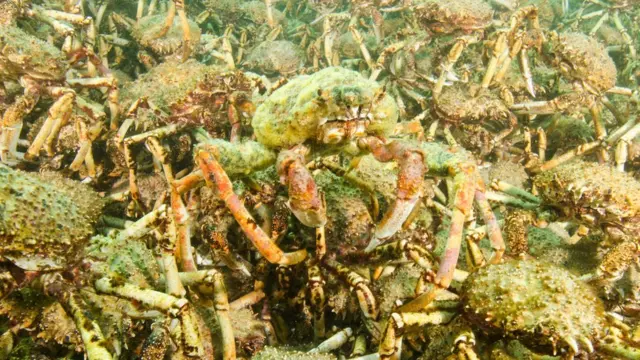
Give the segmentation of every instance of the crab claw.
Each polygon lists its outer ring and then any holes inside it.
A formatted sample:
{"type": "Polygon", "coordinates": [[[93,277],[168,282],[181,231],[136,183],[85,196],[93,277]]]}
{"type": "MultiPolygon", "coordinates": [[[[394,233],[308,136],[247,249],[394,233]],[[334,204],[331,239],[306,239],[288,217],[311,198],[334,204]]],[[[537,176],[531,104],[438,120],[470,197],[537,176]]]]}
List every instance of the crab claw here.
{"type": "Polygon", "coordinates": [[[202,171],[206,182],[208,186],[215,186],[219,196],[225,203],[227,207],[238,223],[243,231],[257,249],[269,262],[284,265],[293,265],[301,262],[306,258],[307,254],[306,250],[301,250],[289,253],[284,253],[257,224],[242,202],[234,192],[232,184],[228,176],[218,161],[212,153],[205,150],[201,149],[196,152],[196,160],[202,171]]]}
{"type": "Polygon", "coordinates": [[[327,222],[326,211],[326,206],[324,195],[319,191],[315,182],[310,172],[304,164],[304,148],[300,147],[289,150],[282,151],[278,157],[278,163],[277,167],[282,183],[288,185],[289,200],[287,204],[298,220],[307,226],[316,228],[324,226],[327,222]]]}
{"type": "Polygon", "coordinates": [[[423,178],[427,170],[422,152],[418,149],[404,143],[396,141],[386,144],[381,140],[377,138],[367,138],[360,141],[359,146],[370,151],[375,158],[379,161],[385,162],[393,160],[397,161],[399,165],[398,184],[396,199],[384,215],[382,220],[376,227],[374,234],[370,242],[364,252],[371,252],[386,239],[394,235],[402,226],[413,210],[418,201],[423,196],[423,188],[422,186],[423,178]]]}

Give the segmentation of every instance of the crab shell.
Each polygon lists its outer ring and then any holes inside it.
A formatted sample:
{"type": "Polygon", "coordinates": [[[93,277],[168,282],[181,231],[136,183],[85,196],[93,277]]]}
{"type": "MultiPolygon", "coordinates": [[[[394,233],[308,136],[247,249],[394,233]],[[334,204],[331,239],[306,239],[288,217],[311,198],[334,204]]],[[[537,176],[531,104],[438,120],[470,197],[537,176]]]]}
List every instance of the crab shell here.
{"type": "MultiPolygon", "coordinates": [[[[166,36],[158,37],[156,35],[164,25],[166,16],[165,14],[148,16],[144,17],[133,27],[131,34],[136,41],[143,47],[150,50],[157,55],[164,56],[172,54],[181,49],[184,41],[180,18],[176,16],[173,23],[166,36]]],[[[201,31],[199,27],[194,21],[188,20],[190,31],[192,44],[198,44],[200,41],[201,31]]]]}
{"type": "Polygon", "coordinates": [[[298,76],[272,94],[257,108],[252,124],[257,140],[268,147],[288,148],[303,143],[309,139],[316,139],[320,134],[320,127],[330,122],[336,125],[343,121],[346,127],[351,120],[368,121],[367,134],[384,136],[392,133],[398,120],[398,110],[395,102],[378,83],[364,78],[360,73],[338,67],[329,67],[313,74],[298,76]]]}
{"type": "Polygon", "coordinates": [[[614,168],[580,160],[576,160],[540,174],[534,178],[533,182],[545,202],[558,207],[570,216],[577,216],[596,225],[617,225],[626,233],[636,234],[640,233],[640,183],[629,174],[617,172],[614,168]]]}
{"type": "Polygon", "coordinates": [[[496,332],[519,340],[526,345],[537,350],[555,354],[556,350],[578,347],[590,348],[591,341],[602,336],[605,322],[604,306],[593,290],[574,275],[562,268],[534,260],[511,261],[500,264],[487,266],[470,275],[464,284],[461,298],[465,317],[489,332],[496,332]]]}
{"type": "Polygon", "coordinates": [[[244,65],[250,69],[257,69],[264,73],[269,74],[279,73],[284,75],[294,73],[304,65],[305,61],[305,55],[303,50],[297,45],[289,41],[283,40],[278,40],[274,41],[266,41],[262,42],[252,49],[247,58],[244,65]]]}
{"type": "Polygon", "coordinates": [[[616,83],[617,72],[615,64],[609,55],[605,47],[595,39],[584,34],[580,33],[567,32],[559,34],[551,33],[549,39],[551,44],[547,52],[551,55],[553,65],[560,69],[561,73],[571,81],[581,82],[587,91],[597,94],[600,94],[614,87],[616,83]]]}
{"type": "Polygon", "coordinates": [[[192,125],[203,126],[209,131],[215,133],[219,126],[229,122],[225,111],[219,111],[230,94],[236,92],[236,104],[240,106],[241,110],[249,113],[253,112],[253,106],[249,98],[254,87],[252,80],[240,71],[228,71],[218,67],[205,65],[192,59],[182,63],[173,58],[155,67],[149,72],[143,75],[135,81],[124,86],[121,91],[121,101],[125,109],[138,99],[145,98],[169,117],[164,119],[158,119],[158,115],[152,111],[139,110],[137,118],[138,126],[144,128],[154,128],[159,120],[171,122],[180,122],[192,125]]]}
{"type": "Polygon", "coordinates": [[[0,30],[0,80],[17,80],[20,76],[27,75],[34,79],[58,81],[65,79],[65,75],[68,65],[62,52],[57,48],[49,43],[32,36],[15,26],[2,26],[0,30]]]}
{"type": "Polygon", "coordinates": [[[429,29],[437,33],[451,33],[458,30],[469,32],[483,29],[491,25],[494,13],[490,5],[483,0],[469,0],[447,1],[424,0],[417,2],[416,14],[429,29]]]}
{"type": "Polygon", "coordinates": [[[433,101],[433,113],[436,117],[455,125],[459,125],[463,123],[472,124],[487,121],[498,121],[507,125],[513,120],[513,116],[503,101],[502,101],[493,93],[484,91],[474,96],[469,96],[470,91],[463,87],[459,86],[451,86],[444,88],[437,101],[433,101]]]}
{"type": "Polygon", "coordinates": [[[36,271],[57,270],[77,261],[82,255],[82,250],[94,232],[94,225],[102,210],[103,203],[100,197],[88,187],[60,177],[54,173],[36,175],[20,172],[0,164],[0,260],[7,260],[24,270],[36,271]]]}

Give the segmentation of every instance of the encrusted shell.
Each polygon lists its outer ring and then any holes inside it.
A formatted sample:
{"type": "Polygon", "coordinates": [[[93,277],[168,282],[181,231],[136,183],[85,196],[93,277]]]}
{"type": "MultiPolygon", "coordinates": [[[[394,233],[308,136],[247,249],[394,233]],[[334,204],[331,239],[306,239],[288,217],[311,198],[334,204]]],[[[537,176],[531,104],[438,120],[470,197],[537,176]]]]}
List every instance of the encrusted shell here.
{"type": "Polygon", "coordinates": [[[8,260],[24,270],[49,270],[60,269],[79,259],[84,246],[94,232],[94,225],[102,210],[103,202],[97,194],[84,185],[63,178],[54,173],[40,174],[42,175],[29,174],[0,165],[0,258],[8,260]]]}
{"type": "Polygon", "coordinates": [[[560,67],[563,74],[571,80],[577,80],[585,83],[596,91],[600,92],[604,92],[614,87],[616,83],[617,72],[615,64],[609,55],[605,47],[593,37],[580,33],[568,32],[557,35],[553,42],[553,47],[551,51],[554,57],[554,62],[558,65],[565,65],[560,67]]]}
{"type": "Polygon", "coordinates": [[[378,83],[364,78],[360,73],[339,67],[330,67],[308,76],[298,76],[272,94],[257,108],[252,124],[258,141],[270,147],[289,147],[300,144],[317,135],[318,126],[324,121],[338,119],[347,115],[347,109],[360,108],[372,116],[368,131],[373,134],[385,135],[392,132],[398,119],[398,110],[394,100],[386,94],[378,83]]]}
{"type": "Polygon", "coordinates": [[[584,344],[602,334],[605,319],[604,314],[604,306],[591,288],[569,272],[557,266],[533,260],[527,261],[512,261],[479,269],[465,281],[461,297],[466,318],[489,331],[501,333],[518,339],[530,347],[553,353],[560,349],[566,349],[577,342],[584,344]]]}
{"type": "Polygon", "coordinates": [[[539,191],[541,196],[546,203],[559,207],[568,214],[592,216],[596,221],[624,224],[628,227],[637,223],[640,210],[640,183],[629,174],[618,172],[614,168],[580,160],[575,160],[539,174],[534,179],[534,185],[539,191]]]}

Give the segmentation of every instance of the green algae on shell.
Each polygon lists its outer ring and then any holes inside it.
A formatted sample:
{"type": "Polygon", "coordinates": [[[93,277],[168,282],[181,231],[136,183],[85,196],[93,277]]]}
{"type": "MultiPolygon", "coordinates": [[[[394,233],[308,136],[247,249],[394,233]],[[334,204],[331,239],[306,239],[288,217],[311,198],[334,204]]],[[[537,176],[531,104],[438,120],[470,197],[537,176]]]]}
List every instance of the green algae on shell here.
{"type": "Polygon", "coordinates": [[[505,335],[519,340],[533,349],[542,349],[548,353],[555,353],[557,349],[565,349],[578,342],[584,345],[603,334],[605,319],[605,311],[604,306],[591,287],[563,268],[535,260],[513,261],[484,267],[471,274],[464,284],[461,298],[465,315],[469,320],[488,331],[505,335]]]}
{"type": "Polygon", "coordinates": [[[303,143],[309,139],[315,139],[318,135],[319,126],[328,121],[346,120],[347,110],[360,109],[358,116],[369,116],[370,123],[367,129],[370,134],[385,135],[392,132],[398,119],[398,109],[392,97],[387,95],[379,84],[363,77],[360,73],[339,67],[329,67],[310,75],[297,76],[272,94],[256,109],[252,124],[258,141],[270,147],[282,147],[286,148],[303,143]]]}

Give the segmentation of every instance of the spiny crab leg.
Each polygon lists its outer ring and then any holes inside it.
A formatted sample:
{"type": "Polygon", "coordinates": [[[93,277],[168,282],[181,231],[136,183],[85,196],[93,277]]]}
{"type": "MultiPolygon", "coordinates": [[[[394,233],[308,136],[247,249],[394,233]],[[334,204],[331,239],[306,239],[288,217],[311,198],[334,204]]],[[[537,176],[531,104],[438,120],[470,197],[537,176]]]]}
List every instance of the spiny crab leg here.
{"type": "Polygon", "coordinates": [[[476,189],[475,166],[467,166],[460,167],[460,173],[454,177],[454,185],[455,193],[449,234],[444,254],[442,256],[439,268],[434,282],[436,286],[434,289],[440,288],[444,289],[448,288],[453,278],[459,255],[465,220],[471,211],[476,189]]]}
{"type": "Polygon", "coordinates": [[[289,253],[284,253],[257,224],[251,215],[234,192],[230,179],[220,164],[212,153],[205,150],[201,149],[196,152],[196,160],[203,173],[208,186],[215,186],[221,199],[222,199],[246,235],[258,250],[269,262],[284,265],[293,265],[302,262],[307,256],[306,250],[300,250],[289,253]]]}
{"type": "Polygon", "coordinates": [[[361,139],[358,144],[360,148],[370,152],[378,161],[387,162],[393,160],[399,161],[398,187],[396,199],[384,216],[380,223],[376,227],[373,237],[364,252],[369,252],[379,245],[383,240],[392,236],[399,230],[412,211],[418,201],[422,197],[423,191],[422,182],[427,169],[425,165],[424,157],[421,151],[411,146],[396,141],[386,144],[378,138],[371,137],[369,138],[361,139]]]}

